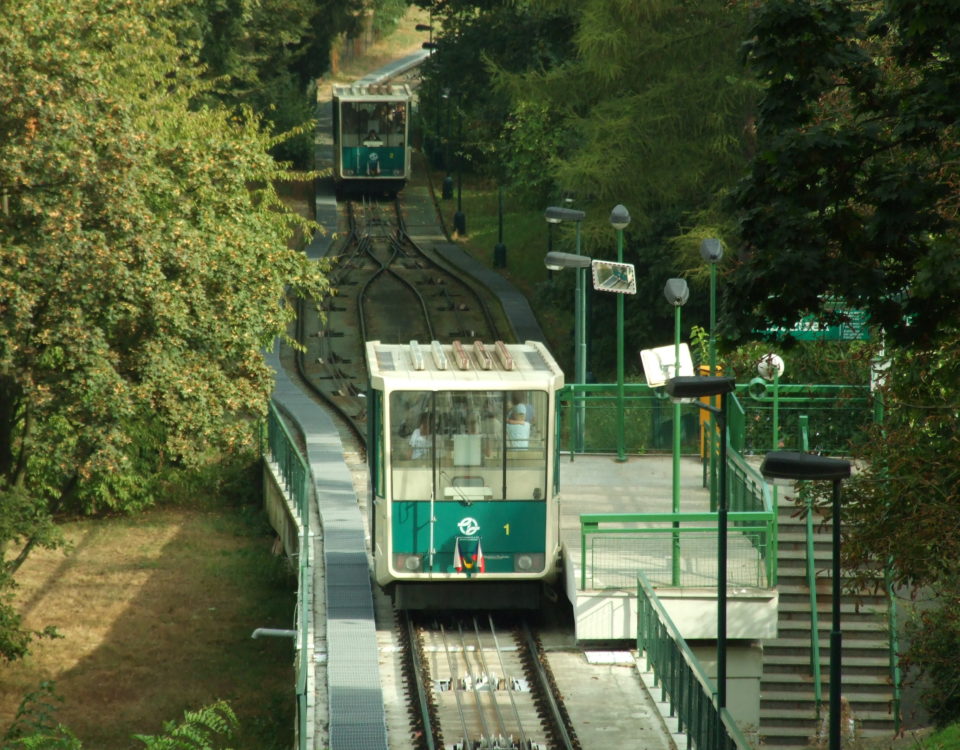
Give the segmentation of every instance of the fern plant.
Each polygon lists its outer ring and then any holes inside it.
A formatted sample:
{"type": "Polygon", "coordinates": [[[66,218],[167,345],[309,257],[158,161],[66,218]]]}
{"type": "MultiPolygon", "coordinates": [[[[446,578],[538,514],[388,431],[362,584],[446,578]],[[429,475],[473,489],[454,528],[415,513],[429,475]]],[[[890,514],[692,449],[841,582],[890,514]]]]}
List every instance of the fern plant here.
{"type": "Polygon", "coordinates": [[[231,750],[219,743],[232,739],[238,725],[237,717],[226,701],[222,700],[194,711],[185,711],[183,723],[164,722],[164,733],[160,735],[134,735],[134,739],[143,743],[145,750],[231,750]]]}

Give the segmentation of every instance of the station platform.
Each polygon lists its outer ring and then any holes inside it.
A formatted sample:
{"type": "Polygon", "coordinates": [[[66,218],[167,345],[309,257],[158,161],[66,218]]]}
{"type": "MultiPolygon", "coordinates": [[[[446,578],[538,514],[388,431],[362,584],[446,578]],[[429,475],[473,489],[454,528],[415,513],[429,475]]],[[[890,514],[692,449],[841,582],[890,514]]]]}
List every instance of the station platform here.
{"type": "MultiPolygon", "coordinates": [[[[621,648],[635,648],[637,632],[637,571],[644,572],[656,591],[657,597],[710,678],[716,679],[718,618],[717,591],[718,554],[716,520],[683,525],[685,538],[690,525],[704,528],[691,540],[683,541],[678,563],[680,586],[675,584],[670,523],[609,523],[607,533],[584,544],[580,517],[585,514],[667,514],[673,511],[673,461],[671,455],[631,455],[621,462],[613,454],[561,456],[559,506],[564,590],[573,609],[576,642],[588,650],[592,644],[622,642],[621,648]]],[[[759,726],[760,684],[762,672],[762,642],[776,637],[779,600],[778,591],[766,581],[760,553],[748,537],[728,525],[726,629],[727,676],[730,696],[728,706],[747,733],[759,726]]],[[[679,513],[710,513],[710,497],[703,485],[703,467],[698,456],[682,456],[679,463],[679,513]]],[[[649,693],[653,696],[652,681],[644,678],[649,693]]]]}
{"type": "MultiPolygon", "coordinates": [[[[672,560],[671,533],[662,533],[665,524],[623,524],[626,533],[588,549],[588,573],[584,582],[581,514],[672,513],[673,504],[673,463],[671,455],[630,455],[622,463],[613,454],[577,454],[572,462],[569,453],[561,457],[559,501],[564,590],[574,609],[577,641],[633,641],[636,637],[636,573],[639,569],[650,579],[687,639],[716,638],[717,534],[704,532],[693,545],[685,542],[680,561],[682,586],[671,586],[672,560]],[[661,532],[638,533],[638,529],[659,527],[661,532]]],[[[776,637],[777,593],[765,580],[758,550],[747,538],[730,528],[727,560],[729,638],[751,639],[776,637]]],[[[679,463],[680,513],[710,513],[709,491],[703,487],[703,467],[698,456],[682,456],[679,463]]]]}

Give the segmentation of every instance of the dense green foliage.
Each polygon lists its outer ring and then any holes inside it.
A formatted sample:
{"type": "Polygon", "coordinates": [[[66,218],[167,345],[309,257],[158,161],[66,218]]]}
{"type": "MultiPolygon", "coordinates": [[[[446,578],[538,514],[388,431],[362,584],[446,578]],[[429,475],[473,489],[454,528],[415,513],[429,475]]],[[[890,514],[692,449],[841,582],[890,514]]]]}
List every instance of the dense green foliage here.
{"type": "Polygon", "coordinates": [[[741,245],[725,287],[725,321],[730,338],[743,339],[758,327],[789,326],[807,313],[831,320],[824,301],[830,298],[867,311],[883,344],[885,419],[859,445],[856,455],[860,469],[845,491],[845,555],[850,566],[869,570],[889,566],[895,585],[932,593],[938,598],[912,621],[907,662],[929,678],[924,702],[940,724],[960,717],[960,670],[951,655],[960,639],[960,612],[955,581],[960,567],[960,546],[951,530],[960,524],[960,432],[956,429],[960,404],[960,372],[954,355],[960,342],[956,301],[960,293],[960,263],[957,200],[960,99],[960,5],[947,1],[854,3],[835,0],[770,0],[759,6],[747,47],[748,60],[764,87],[756,122],[757,152],[748,175],[735,192],[733,204],[741,219],[741,245]]]}
{"type": "MultiPolygon", "coordinates": [[[[231,108],[245,106],[259,113],[276,133],[286,133],[311,121],[314,111],[315,79],[327,71],[331,49],[338,34],[358,32],[363,4],[361,0],[199,0],[198,2],[178,3],[175,11],[184,21],[178,28],[180,42],[198,47],[198,60],[205,68],[205,78],[213,84],[207,95],[208,101],[217,101],[231,108]]],[[[303,168],[312,164],[312,132],[308,129],[273,145],[274,154],[303,168]]]]}
{"type": "Polygon", "coordinates": [[[960,293],[960,260],[957,255],[957,118],[960,113],[960,84],[955,73],[960,60],[960,5],[948,2],[900,2],[856,4],[834,0],[771,0],[760,5],[746,49],[751,66],[765,87],[756,122],[757,150],[750,173],[736,191],[734,205],[740,213],[742,246],[725,291],[727,335],[742,338],[766,322],[789,327],[805,313],[822,313],[825,294],[867,311],[873,323],[882,327],[888,340],[898,344],[935,341],[944,325],[956,320],[955,301],[960,293]]]}
{"type": "MultiPolygon", "coordinates": [[[[719,233],[727,223],[717,208],[723,191],[741,173],[748,147],[742,133],[750,117],[753,89],[744,79],[737,51],[747,27],[746,7],[717,0],[698,3],[540,0],[469,2],[458,0],[433,6],[438,49],[429,62],[422,110],[427,131],[439,133],[439,151],[448,140],[465,155],[467,165],[506,185],[508,196],[540,209],[569,197],[588,214],[583,230],[583,252],[595,257],[615,256],[615,236],[606,219],[615,204],[624,203],[634,219],[626,232],[624,259],[637,265],[638,293],[626,307],[627,352],[668,343],[673,339],[673,311],[661,294],[666,279],[685,273],[694,289],[683,321],[707,324],[707,276],[697,253],[698,238],[719,233]],[[464,120],[462,143],[458,137],[460,117],[464,120]]],[[[592,360],[598,379],[610,378],[614,369],[615,305],[611,295],[595,294],[591,298],[592,360]]],[[[568,310],[574,274],[558,274],[536,303],[568,310]]],[[[556,233],[554,249],[572,250],[572,230],[556,233]]],[[[629,355],[628,369],[637,370],[636,355],[629,355]]]]}
{"type": "MultiPolygon", "coordinates": [[[[200,68],[179,46],[172,18],[179,2],[66,1],[0,2],[6,21],[0,30],[0,181],[4,202],[0,222],[0,545],[3,555],[2,579],[6,584],[33,547],[58,545],[57,513],[138,508],[153,500],[153,480],[162,469],[202,460],[210,451],[231,450],[250,441],[250,418],[262,415],[273,378],[260,353],[285,327],[293,312],[282,304],[284,287],[322,296],[326,283],[302,255],[286,247],[297,220],[279,202],[273,184],[286,176],[267,152],[276,139],[263,132],[256,114],[197,103],[207,93],[199,79],[200,68]]],[[[1,600],[3,625],[11,628],[0,642],[5,659],[23,655],[27,640],[16,635],[17,615],[1,600]]]]}

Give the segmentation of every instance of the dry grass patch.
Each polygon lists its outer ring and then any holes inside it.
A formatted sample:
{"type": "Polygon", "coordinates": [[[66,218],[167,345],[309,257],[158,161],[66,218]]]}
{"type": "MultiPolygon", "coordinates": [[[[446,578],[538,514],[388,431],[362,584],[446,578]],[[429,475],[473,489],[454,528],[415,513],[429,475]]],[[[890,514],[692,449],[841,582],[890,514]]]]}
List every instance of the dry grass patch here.
{"type": "Polygon", "coordinates": [[[155,509],[137,517],[77,521],[64,526],[71,548],[67,553],[40,551],[31,556],[19,574],[18,602],[28,627],[38,630],[54,624],[64,638],[37,642],[26,660],[4,667],[0,695],[0,726],[8,727],[23,695],[36,688],[41,680],[53,680],[64,701],[58,719],[73,730],[90,750],[127,750],[138,745],[129,738],[134,733],[158,733],[164,720],[179,719],[185,709],[195,709],[219,698],[227,699],[240,717],[243,735],[236,748],[259,750],[292,745],[293,699],[292,643],[286,639],[250,639],[254,627],[293,627],[294,582],[270,553],[273,537],[262,515],[246,506],[200,510],[187,508],[155,509]]]}

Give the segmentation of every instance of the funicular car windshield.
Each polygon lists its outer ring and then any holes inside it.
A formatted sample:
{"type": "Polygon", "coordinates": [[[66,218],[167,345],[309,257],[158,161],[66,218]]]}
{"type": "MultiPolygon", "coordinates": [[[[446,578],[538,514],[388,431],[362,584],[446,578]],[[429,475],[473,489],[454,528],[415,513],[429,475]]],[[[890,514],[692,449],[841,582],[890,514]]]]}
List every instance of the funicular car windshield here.
{"type": "Polygon", "coordinates": [[[547,469],[548,400],[546,391],[394,391],[391,395],[390,454],[392,470],[392,495],[394,500],[427,500],[471,502],[489,500],[544,500],[546,493],[547,469]]]}
{"type": "Polygon", "coordinates": [[[372,147],[403,147],[405,138],[406,103],[401,101],[392,102],[378,102],[344,101],[341,106],[341,145],[345,147],[367,146],[372,147]]]}

